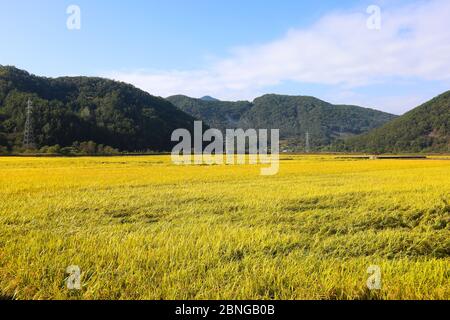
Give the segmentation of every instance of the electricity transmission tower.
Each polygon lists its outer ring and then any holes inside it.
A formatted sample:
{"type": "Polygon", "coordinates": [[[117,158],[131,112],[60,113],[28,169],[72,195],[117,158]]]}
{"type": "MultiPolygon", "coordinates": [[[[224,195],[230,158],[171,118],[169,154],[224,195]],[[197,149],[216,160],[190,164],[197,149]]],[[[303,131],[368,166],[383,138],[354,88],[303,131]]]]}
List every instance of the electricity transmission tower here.
{"type": "Polygon", "coordinates": [[[34,125],[32,115],[33,117],[33,105],[31,99],[28,99],[26,113],[26,119],[24,131],[23,144],[24,148],[29,149],[33,149],[36,147],[34,133],[34,125]]]}
{"type": "Polygon", "coordinates": [[[308,153],[310,153],[310,136],[308,131],[307,130],[306,135],[305,148],[305,152],[308,153]]]}

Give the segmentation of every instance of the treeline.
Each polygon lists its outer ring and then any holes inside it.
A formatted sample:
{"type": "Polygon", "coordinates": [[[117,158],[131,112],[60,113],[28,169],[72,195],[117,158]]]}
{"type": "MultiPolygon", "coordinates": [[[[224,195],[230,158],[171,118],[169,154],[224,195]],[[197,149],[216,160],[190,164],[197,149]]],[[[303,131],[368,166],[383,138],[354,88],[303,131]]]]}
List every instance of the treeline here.
{"type": "Polygon", "coordinates": [[[72,156],[95,155],[119,155],[123,153],[119,149],[109,146],[101,144],[98,144],[92,141],[88,141],[86,142],[75,142],[70,146],[63,147],[58,144],[50,146],[44,146],[38,149],[32,148],[27,149],[22,147],[16,147],[11,150],[4,146],[0,146],[0,155],[25,154],[39,154],[72,156]]]}
{"type": "Polygon", "coordinates": [[[58,145],[50,146],[45,146],[39,149],[39,153],[48,154],[71,155],[117,155],[121,153],[118,149],[108,146],[101,144],[97,144],[91,140],[87,142],[77,142],[73,143],[71,147],[62,147],[58,145]]]}

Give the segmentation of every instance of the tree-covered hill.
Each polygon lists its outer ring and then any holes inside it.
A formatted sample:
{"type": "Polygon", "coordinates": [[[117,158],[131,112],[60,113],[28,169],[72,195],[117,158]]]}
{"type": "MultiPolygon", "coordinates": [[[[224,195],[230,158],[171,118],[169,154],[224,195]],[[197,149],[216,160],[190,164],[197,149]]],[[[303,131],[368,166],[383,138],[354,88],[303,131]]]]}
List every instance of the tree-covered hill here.
{"type": "Polygon", "coordinates": [[[170,150],[173,145],[170,140],[171,134],[177,128],[193,128],[193,118],[178,109],[165,99],[153,96],[128,84],[100,78],[80,77],[45,78],[32,75],[25,71],[9,66],[0,66],[0,144],[10,149],[22,146],[27,100],[31,97],[34,107],[33,117],[37,146],[52,145],[70,146],[76,141],[93,141],[123,150],[133,151],[140,150],[170,150]]]}
{"type": "Polygon", "coordinates": [[[352,138],[345,142],[345,148],[349,151],[361,151],[383,153],[414,152],[450,152],[450,91],[447,91],[424,104],[408,112],[402,116],[367,134],[357,137],[352,138]]]}
{"type": "Polygon", "coordinates": [[[333,105],[327,102],[311,97],[303,96],[291,96],[270,94],[255,99],[252,103],[245,101],[234,102],[214,101],[205,101],[184,96],[172,96],[167,99],[177,107],[196,118],[205,121],[209,126],[223,130],[227,128],[257,128],[280,129],[280,137],[291,150],[300,150],[304,148],[306,132],[309,132],[311,147],[317,150],[329,145],[338,139],[367,132],[382,125],[396,117],[395,115],[361,107],[346,105],[333,105]]]}
{"type": "Polygon", "coordinates": [[[202,96],[204,97],[200,98],[200,100],[207,101],[220,101],[220,100],[210,96],[202,96]]]}
{"type": "Polygon", "coordinates": [[[310,137],[310,143],[312,147],[327,146],[337,139],[341,139],[350,135],[357,135],[369,131],[382,125],[396,117],[395,115],[371,109],[348,105],[334,105],[316,98],[307,96],[292,96],[269,94],[258,98],[254,100],[252,109],[242,117],[241,122],[245,127],[268,128],[280,128],[280,138],[288,140],[292,140],[294,144],[301,145],[305,139],[306,132],[308,132],[310,137]]]}
{"type": "Polygon", "coordinates": [[[206,99],[196,99],[181,95],[177,95],[166,98],[169,101],[181,110],[200,120],[204,121],[209,127],[221,130],[235,128],[239,126],[239,122],[242,115],[249,111],[252,106],[251,102],[245,101],[232,102],[206,99]]]}

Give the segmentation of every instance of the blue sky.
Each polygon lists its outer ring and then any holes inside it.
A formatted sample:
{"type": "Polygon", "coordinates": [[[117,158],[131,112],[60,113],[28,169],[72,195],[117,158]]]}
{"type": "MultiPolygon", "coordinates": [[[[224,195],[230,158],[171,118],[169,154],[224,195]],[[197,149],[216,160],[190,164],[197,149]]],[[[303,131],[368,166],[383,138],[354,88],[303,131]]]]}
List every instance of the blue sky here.
{"type": "Polygon", "coordinates": [[[164,96],[179,93],[195,96],[211,95],[226,100],[251,99],[263,93],[313,95],[331,102],[356,104],[400,114],[438,94],[450,89],[450,21],[450,6],[447,0],[378,1],[340,0],[333,1],[267,0],[149,0],[135,1],[77,0],[70,1],[52,0],[23,0],[11,1],[0,0],[0,64],[13,65],[43,76],[80,75],[103,76],[131,83],[153,94],[164,96]],[[66,27],[67,7],[73,4],[81,9],[81,29],[71,31],[66,27]],[[365,23],[372,15],[365,11],[370,4],[380,7],[380,30],[370,30],[365,23]]]}

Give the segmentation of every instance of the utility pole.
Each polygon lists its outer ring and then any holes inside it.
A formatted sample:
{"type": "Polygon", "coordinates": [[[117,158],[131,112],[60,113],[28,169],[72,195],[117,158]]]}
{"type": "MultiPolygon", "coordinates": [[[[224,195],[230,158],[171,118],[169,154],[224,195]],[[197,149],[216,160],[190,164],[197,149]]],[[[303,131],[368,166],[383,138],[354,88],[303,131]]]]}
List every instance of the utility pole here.
{"type": "Polygon", "coordinates": [[[34,133],[33,112],[33,105],[31,99],[28,99],[26,111],[26,120],[24,129],[23,146],[24,148],[29,149],[33,149],[36,147],[34,133]]]}

